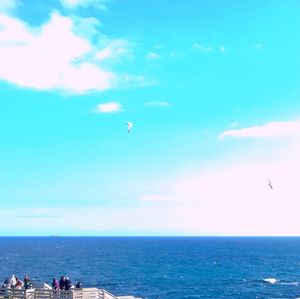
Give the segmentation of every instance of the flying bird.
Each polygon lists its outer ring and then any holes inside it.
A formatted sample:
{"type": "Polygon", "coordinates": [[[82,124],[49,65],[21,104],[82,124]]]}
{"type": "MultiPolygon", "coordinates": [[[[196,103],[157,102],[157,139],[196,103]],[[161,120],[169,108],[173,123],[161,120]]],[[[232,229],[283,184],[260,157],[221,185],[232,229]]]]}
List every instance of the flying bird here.
{"type": "Polygon", "coordinates": [[[133,126],[133,123],[131,122],[127,122],[127,129],[129,134],[133,126]]]}
{"type": "Polygon", "coordinates": [[[272,184],[270,180],[268,180],[268,186],[269,186],[272,191],[273,189],[273,188],[272,184]]]}

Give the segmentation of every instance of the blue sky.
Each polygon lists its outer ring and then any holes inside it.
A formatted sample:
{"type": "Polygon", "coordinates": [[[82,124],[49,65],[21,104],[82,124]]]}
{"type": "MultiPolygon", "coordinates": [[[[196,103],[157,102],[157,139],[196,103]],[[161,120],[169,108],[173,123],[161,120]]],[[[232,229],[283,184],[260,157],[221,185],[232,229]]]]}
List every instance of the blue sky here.
{"type": "Polygon", "coordinates": [[[0,5],[0,139],[0,198],[1,212],[0,235],[300,235],[298,176],[300,167],[300,37],[300,1],[209,1],[83,0],[42,1],[38,4],[28,0],[3,0],[0,5]],[[132,131],[127,133],[126,121],[134,122],[132,131]],[[270,178],[274,191],[266,184],[270,178]]]}

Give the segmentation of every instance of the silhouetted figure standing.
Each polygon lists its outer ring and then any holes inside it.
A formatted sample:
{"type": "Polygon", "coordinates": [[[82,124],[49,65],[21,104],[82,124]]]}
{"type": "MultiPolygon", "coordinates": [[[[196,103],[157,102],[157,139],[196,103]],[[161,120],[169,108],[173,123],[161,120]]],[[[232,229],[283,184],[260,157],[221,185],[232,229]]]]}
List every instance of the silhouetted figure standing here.
{"type": "Polygon", "coordinates": [[[62,276],[59,282],[59,287],[62,291],[63,290],[65,289],[65,285],[66,277],[64,276],[62,276]]]}
{"type": "Polygon", "coordinates": [[[29,289],[31,287],[30,280],[30,279],[28,275],[25,275],[24,280],[24,285],[25,289],[29,289]]]}
{"type": "Polygon", "coordinates": [[[59,289],[60,287],[59,283],[57,279],[53,278],[52,283],[52,288],[55,289],[59,289]]]}
{"type": "Polygon", "coordinates": [[[65,290],[70,290],[70,289],[72,285],[71,281],[70,281],[69,277],[66,277],[65,284],[65,290]]]}

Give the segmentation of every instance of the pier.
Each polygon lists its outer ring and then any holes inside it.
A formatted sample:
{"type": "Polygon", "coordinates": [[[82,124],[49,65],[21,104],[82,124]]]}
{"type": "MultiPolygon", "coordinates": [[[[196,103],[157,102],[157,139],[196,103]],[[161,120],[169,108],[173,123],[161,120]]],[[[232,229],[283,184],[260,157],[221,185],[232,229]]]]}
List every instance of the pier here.
{"type": "Polygon", "coordinates": [[[142,299],[132,296],[116,296],[103,289],[93,288],[85,288],[79,289],[73,288],[69,290],[60,290],[52,289],[49,285],[45,284],[43,288],[22,289],[0,288],[0,299],[142,299]]]}

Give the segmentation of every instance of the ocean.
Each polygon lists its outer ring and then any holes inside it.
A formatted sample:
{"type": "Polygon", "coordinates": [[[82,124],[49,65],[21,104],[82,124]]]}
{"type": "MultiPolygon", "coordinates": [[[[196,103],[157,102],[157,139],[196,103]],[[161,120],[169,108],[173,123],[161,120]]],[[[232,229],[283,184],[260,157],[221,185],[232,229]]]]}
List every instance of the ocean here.
{"type": "Polygon", "coordinates": [[[300,238],[286,237],[0,237],[0,283],[13,274],[23,279],[24,275],[28,274],[32,280],[50,283],[54,277],[58,279],[63,275],[69,276],[73,284],[82,281],[83,286],[103,288],[116,295],[130,295],[139,296],[145,299],[216,298],[294,298],[300,297],[300,238]],[[271,278],[278,280],[273,284],[271,278]]]}

